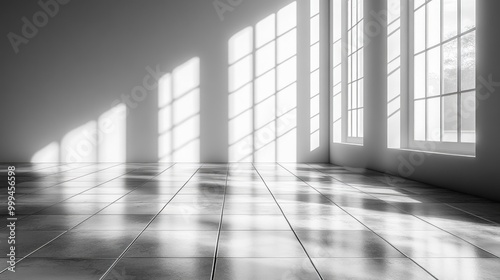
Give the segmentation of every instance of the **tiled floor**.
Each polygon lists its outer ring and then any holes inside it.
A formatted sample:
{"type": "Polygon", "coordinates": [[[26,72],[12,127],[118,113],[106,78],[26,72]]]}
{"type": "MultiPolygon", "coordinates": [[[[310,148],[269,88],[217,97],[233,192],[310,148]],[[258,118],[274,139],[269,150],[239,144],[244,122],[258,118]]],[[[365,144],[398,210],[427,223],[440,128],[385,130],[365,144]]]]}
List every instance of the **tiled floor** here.
{"type": "MultiPolygon", "coordinates": [[[[17,170],[16,214],[18,218],[16,237],[16,274],[5,270],[8,232],[5,226],[0,232],[1,270],[0,279],[86,279],[220,279],[442,279],[500,279],[500,203],[485,200],[374,172],[317,164],[65,164],[18,164],[17,170]]],[[[7,190],[0,197],[3,201],[0,214],[5,222],[7,190]]]]}

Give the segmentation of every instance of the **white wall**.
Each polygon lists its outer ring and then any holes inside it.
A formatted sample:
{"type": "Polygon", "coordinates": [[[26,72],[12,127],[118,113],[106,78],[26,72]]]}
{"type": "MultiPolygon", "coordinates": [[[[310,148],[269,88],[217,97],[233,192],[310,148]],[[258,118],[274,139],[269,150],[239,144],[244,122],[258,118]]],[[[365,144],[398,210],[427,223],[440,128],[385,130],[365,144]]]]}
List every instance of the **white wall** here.
{"type": "MultiPolygon", "coordinates": [[[[481,93],[489,98],[478,98],[476,127],[477,133],[476,157],[466,157],[391,149],[387,148],[386,137],[387,133],[386,108],[386,34],[382,32],[378,36],[371,38],[371,43],[366,47],[365,54],[366,69],[365,76],[365,103],[366,109],[364,146],[358,146],[330,143],[330,161],[336,164],[355,167],[361,167],[389,173],[467,193],[475,194],[500,201],[500,147],[500,128],[498,124],[500,117],[500,87],[494,86],[491,91],[483,87],[481,93]]],[[[500,82],[500,38],[495,35],[500,24],[498,13],[500,9],[500,1],[490,0],[477,0],[477,77],[483,77],[487,80],[491,77],[493,82],[500,82]]],[[[365,16],[367,21],[374,19],[370,12],[380,13],[386,9],[386,0],[365,0],[365,16]]]]}
{"type": "MultiPolygon", "coordinates": [[[[160,0],[126,1],[74,0],[68,3],[48,6],[52,13],[44,23],[44,11],[37,1],[6,0],[1,3],[0,15],[2,19],[1,34],[6,35],[12,32],[23,37],[23,16],[32,22],[35,15],[39,27],[26,37],[16,53],[7,35],[0,41],[0,59],[2,63],[2,100],[0,104],[2,135],[0,139],[0,162],[24,162],[32,160],[48,160],[75,161],[72,151],[76,151],[78,161],[106,161],[155,162],[159,161],[159,125],[158,89],[151,85],[165,74],[171,74],[192,58],[199,59],[199,81],[199,108],[198,112],[199,130],[194,133],[199,150],[184,155],[186,161],[228,162],[228,42],[233,35],[290,4],[291,0],[248,0],[234,1],[222,0],[212,1],[200,0],[166,1],[160,0]],[[119,106],[126,106],[126,118],[109,130],[113,133],[102,132],[101,127],[106,127],[106,121],[99,121],[119,106]],[[227,10],[218,14],[214,3],[227,10]]],[[[309,1],[297,1],[297,114],[295,160],[302,162],[328,162],[328,129],[327,60],[321,62],[320,146],[311,151],[309,147],[309,1]]],[[[322,31],[322,55],[327,56],[327,28],[322,31]]],[[[322,12],[323,26],[327,26],[326,8],[322,12]]],[[[188,137],[179,129],[176,137],[188,137]]],[[[178,149],[183,143],[178,141],[174,146],[178,149]]],[[[59,3],[53,0],[42,3],[59,3]]],[[[326,7],[327,0],[320,1],[326,7]]]]}

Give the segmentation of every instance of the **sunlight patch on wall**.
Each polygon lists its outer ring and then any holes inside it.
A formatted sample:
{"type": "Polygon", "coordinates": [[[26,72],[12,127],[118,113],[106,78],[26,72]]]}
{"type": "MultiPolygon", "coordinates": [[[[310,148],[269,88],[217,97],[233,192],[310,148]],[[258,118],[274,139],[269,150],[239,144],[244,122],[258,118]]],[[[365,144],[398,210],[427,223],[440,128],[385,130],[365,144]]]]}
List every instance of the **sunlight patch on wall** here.
{"type": "Polygon", "coordinates": [[[170,73],[164,75],[159,81],[158,98],[158,160],[161,162],[199,162],[200,158],[200,63],[198,56],[189,60],[176,68],[170,73]]]}

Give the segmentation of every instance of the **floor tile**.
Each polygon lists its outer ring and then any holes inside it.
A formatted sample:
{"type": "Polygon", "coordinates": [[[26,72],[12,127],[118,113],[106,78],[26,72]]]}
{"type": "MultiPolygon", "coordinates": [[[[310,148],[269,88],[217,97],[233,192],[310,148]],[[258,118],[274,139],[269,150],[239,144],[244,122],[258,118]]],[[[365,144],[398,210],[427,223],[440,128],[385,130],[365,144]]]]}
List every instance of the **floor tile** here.
{"type": "Polygon", "coordinates": [[[399,280],[403,279],[408,280],[428,280],[435,279],[429,274],[409,259],[403,258],[375,259],[356,258],[313,258],[313,261],[324,280],[338,279],[361,280],[399,280]]]}
{"type": "Polygon", "coordinates": [[[224,214],[222,221],[222,226],[221,230],[225,231],[230,230],[290,230],[290,227],[283,215],[230,215],[224,214]]]}
{"type": "Polygon", "coordinates": [[[86,203],[81,203],[61,202],[43,210],[37,213],[41,215],[90,215],[95,214],[110,204],[108,202],[96,203],[92,202],[86,203]]]}
{"type": "Polygon", "coordinates": [[[415,261],[430,273],[441,280],[495,280],[500,279],[500,259],[496,258],[495,259],[473,258],[428,258],[424,259],[420,258],[416,258],[415,261]]]}
{"type": "Polygon", "coordinates": [[[83,232],[69,232],[62,235],[33,254],[32,257],[41,257],[66,259],[70,258],[87,259],[117,258],[140,232],[134,231],[85,231],[83,232]]]}
{"type": "Polygon", "coordinates": [[[295,231],[304,230],[366,230],[367,228],[359,222],[349,215],[344,213],[342,213],[335,215],[313,215],[315,216],[307,215],[286,215],[286,216],[292,227],[295,231]]]}
{"type": "Polygon", "coordinates": [[[380,236],[390,243],[404,254],[412,258],[420,257],[424,258],[433,257],[494,257],[494,256],[481,249],[466,242],[450,234],[443,231],[385,231],[383,232],[379,231],[380,236]]]}
{"type": "Polygon", "coordinates": [[[264,258],[269,257],[279,257],[283,258],[288,257],[306,257],[303,249],[294,234],[290,231],[222,231],[220,235],[218,257],[260,257],[264,258]]]}
{"type": "Polygon", "coordinates": [[[74,228],[75,231],[139,231],[145,228],[147,224],[154,216],[150,214],[146,215],[139,215],[135,214],[131,215],[103,215],[99,214],[94,216],[93,216],[81,224],[74,228]]]}
{"type": "MultiPolygon", "coordinates": [[[[15,236],[16,256],[18,258],[23,257],[27,255],[58,236],[65,231],[17,231],[15,236]]],[[[11,244],[7,242],[9,235],[9,231],[2,231],[0,234],[0,252],[9,252],[11,244]]]]}
{"type": "Polygon", "coordinates": [[[165,205],[165,203],[137,203],[139,202],[121,203],[117,202],[110,205],[98,213],[101,214],[120,214],[124,215],[143,214],[156,214],[160,212],[165,205]]]}
{"type": "Polygon", "coordinates": [[[216,241],[218,236],[217,231],[145,231],[130,248],[124,257],[162,257],[176,258],[203,257],[213,257],[214,255],[216,241]]]}
{"type": "Polygon", "coordinates": [[[174,230],[187,231],[193,231],[203,230],[214,231],[218,230],[219,226],[220,219],[220,215],[158,215],[154,220],[149,226],[146,230],[157,230],[170,231],[174,230]]]}
{"type": "Polygon", "coordinates": [[[218,258],[216,263],[215,280],[234,280],[232,279],[247,280],[261,279],[272,280],[295,279],[307,279],[309,280],[320,279],[316,271],[308,258],[218,258]]]}
{"type": "Polygon", "coordinates": [[[182,215],[186,214],[201,215],[220,215],[222,208],[222,201],[218,202],[202,204],[187,203],[179,202],[169,202],[160,214],[168,214],[172,215],[173,214],[182,215]]]}
{"type": "Polygon", "coordinates": [[[212,268],[213,258],[123,258],[104,279],[109,280],[123,279],[146,280],[180,279],[185,280],[192,280],[209,279],[211,274],[212,268]]]}
{"type": "Polygon", "coordinates": [[[363,230],[360,231],[352,230],[347,231],[337,230],[335,231],[297,231],[296,233],[308,253],[310,257],[325,258],[349,258],[353,257],[366,258],[400,258],[404,256],[388,243],[371,231],[363,230]]]}
{"type": "Polygon", "coordinates": [[[17,280],[37,279],[38,280],[65,280],[69,279],[76,280],[82,280],[97,279],[104,274],[108,267],[112,264],[113,260],[88,260],[76,259],[72,260],[35,258],[29,258],[20,262],[16,266],[16,272],[14,273],[6,274],[7,272],[0,274],[0,279],[17,280]]]}
{"type": "Polygon", "coordinates": [[[67,230],[81,223],[86,219],[90,217],[89,215],[32,215],[23,219],[23,221],[17,225],[17,231],[60,231],[67,230]]]}
{"type": "Polygon", "coordinates": [[[238,202],[240,203],[232,202],[225,202],[224,207],[224,215],[282,215],[281,210],[275,202],[268,203],[270,202],[255,203],[249,202],[238,202]]]}

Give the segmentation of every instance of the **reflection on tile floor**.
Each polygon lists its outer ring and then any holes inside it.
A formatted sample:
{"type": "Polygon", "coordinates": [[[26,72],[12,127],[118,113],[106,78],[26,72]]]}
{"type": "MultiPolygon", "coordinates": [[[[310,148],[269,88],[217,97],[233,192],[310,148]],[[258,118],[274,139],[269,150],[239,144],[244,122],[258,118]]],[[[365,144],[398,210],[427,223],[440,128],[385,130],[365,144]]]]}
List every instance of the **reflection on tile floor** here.
{"type": "MultiPolygon", "coordinates": [[[[8,232],[5,226],[0,232],[1,270],[0,279],[230,279],[495,279],[500,279],[500,203],[490,201],[375,172],[358,169],[354,170],[326,164],[76,164],[18,164],[16,177],[17,255],[16,274],[5,270],[8,232]]],[[[4,220],[7,216],[6,194],[0,194],[1,202],[0,215],[4,220]]]]}

